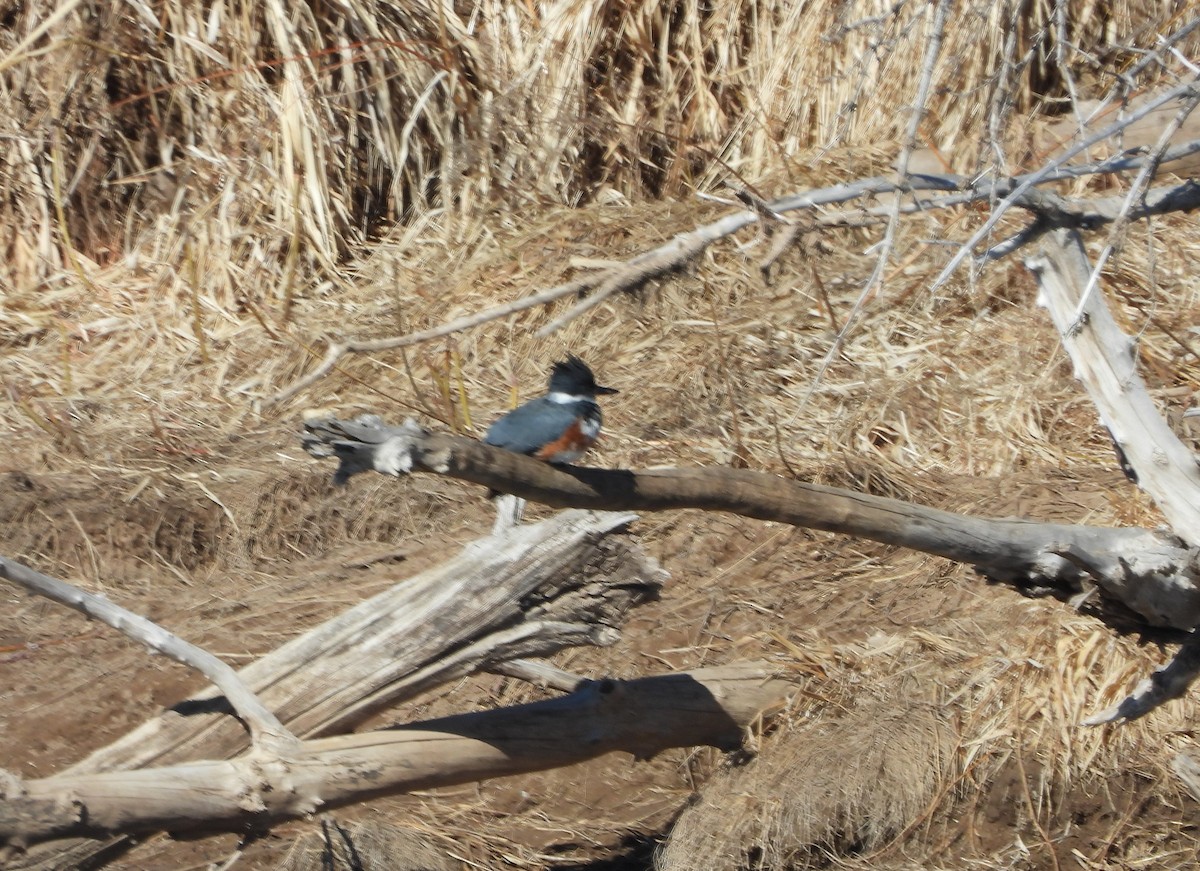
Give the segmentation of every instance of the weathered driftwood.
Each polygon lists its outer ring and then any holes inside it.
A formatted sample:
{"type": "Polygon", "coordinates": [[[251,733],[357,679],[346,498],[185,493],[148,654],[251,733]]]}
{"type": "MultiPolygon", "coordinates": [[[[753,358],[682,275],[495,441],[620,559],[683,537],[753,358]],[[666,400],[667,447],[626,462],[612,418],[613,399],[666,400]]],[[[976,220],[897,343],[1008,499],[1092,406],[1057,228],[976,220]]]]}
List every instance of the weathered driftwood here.
{"type": "Polygon", "coordinates": [[[1102,422],[1136,474],[1138,485],[1152,497],[1176,535],[1193,545],[1200,545],[1200,466],[1189,449],[1183,445],[1154,404],[1137,369],[1137,343],[1117,326],[1095,281],[1081,237],[1074,230],[1058,229],[1044,238],[1039,255],[1026,259],[1026,266],[1034,273],[1040,288],[1039,302],[1047,307],[1079,378],[1097,409],[1102,422]]]}
{"type": "MultiPolygon", "coordinates": [[[[1108,309],[1079,234],[1061,227],[1045,235],[1038,255],[1025,261],[1039,283],[1039,302],[1047,307],[1078,377],[1098,410],[1101,424],[1106,427],[1132,475],[1159,507],[1177,536],[1192,547],[1176,574],[1157,574],[1146,577],[1127,571],[1124,588],[1127,598],[1137,595],[1159,613],[1186,607],[1198,576],[1197,557],[1200,540],[1200,465],[1155,406],[1137,370],[1136,343],[1119,328],[1108,309]]],[[[1183,694],[1200,673],[1200,642],[1189,613],[1181,628],[1193,628],[1193,632],[1168,663],[1140,683],[1124,701],[1084,721],[1091,725],[1139,717],[1167,701],[1183,694]]],[[[1105,575],[1094,568],[1088,554],[1077,551],[1068,555],[1095,576],[1098,583],[1105,584],[1105,575]]],[[[1108,578],[1109,586],[1120,584],[1120,577],[1108,578]]]]}
{"type": "Polygon", "coordinates": [[[706,745],[733,750],[742,744],[748,728],[764,709],[782,703],[792,686],[764,663],[748,663],[624,681],[589,681],[570,695],[537,703],[445,718],[388,730],[304,741],[285,758],[255,752],[234,760],[194,762],[159,768],[96,774],[69,774],[23,782],[0,783],[0,841],[31,843],[62,837],[104,837],[115,832],[249,831],[283,820],[375,797],[568,765],[619,750],[645,759],[667,748],[706,745]]]}
{"type": "MultiPolygon", "coordinates": [[[[627,536],[618,534],[635,516],[574,511],[472,543],[449,562],[402,582],[290,642],[238,672],[241,679],[293,734],[308,737],[349,729],[376,711],[456,677],[516,658],[548,654],[568,646],[613,643],[626,610],[656,594],[666,574],[627,536]]],[[[229,716],[226,701],[211,690],[174,707],[62,773],[73,776],[159,765],[193,759],[221,759],[244,751],[246,732],[229,716]]],[[[121,845],[86,842],[35,849],[12,866],[20,868],[73,868],[95,853],[117,851],[121,845]]]]}
{"type": "Polygon", "coordinates": [[[278,747],[281,751],[297,740],[241,681],[233,669],[210,653],[193,645],[158,625],[102,597],[91,594],[62,580],[45,575],[14,561],[0,556],[0,576],[34,593],[65,605],[118,630],[152,650],[199,671],[213,683],[229,702],[236,716],[244,723],[255,745],[278,747]]]}
{"type": "Polygon", "coordinates": [[[1100,591],[1140,615],[1149,625],[1189,630],[1200,623],[1200,573],[1187,546],[1172,536],[1148,530],[1045,523],[1019,519],[993,519],[960,515],[903,501],[786,479],[763,472],[714,467],[639,471],[552,466],[465,438],[427,432],[412,422],[389,427],[374,417],[351,421],[314,421],[307,424],[306,449],[319,456],[334,454],[340,457],[339,479],[367,469],[394,476],[421,470],[466,480],[551,506],[646,511],[694,508],[719,511],[871,539],[968,563],[993,580],[1070,596],[1094,583],[1100,591]]]}

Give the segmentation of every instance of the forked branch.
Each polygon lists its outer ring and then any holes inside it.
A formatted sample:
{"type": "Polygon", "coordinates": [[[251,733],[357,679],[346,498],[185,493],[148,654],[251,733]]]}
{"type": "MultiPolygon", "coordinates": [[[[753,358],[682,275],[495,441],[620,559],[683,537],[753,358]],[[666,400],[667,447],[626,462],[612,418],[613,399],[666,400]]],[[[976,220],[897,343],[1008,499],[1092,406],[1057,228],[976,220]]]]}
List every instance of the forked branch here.
{"type": "MultiPolygon", "coordinates": [[[[655,596],[666,575],[623,531],[635,515],[563,511],[552,518],[471,543],[451,559],[396,585],[316,627],[239,671],[240,678],[272,709],[293,733],[304,738],[347,730],[383,709],[416,694],[477,671],[501,669],[516,658],[545,656],[569,646],[613,644],[628,610],[655,596]]],[[[237,727],[218,691],[209,690],[166,711],[62,773],[71,778],[199,759],[226,759],[246,748],[245,732],[237,727]]],[[[128,838],[108,842],[72,841],[34,848],[16,864],[21,868],[90,868],[99,853],[112,858],[130,845],[128,838]]],[[[259,757],[266,780],[243,780],[249,803],[257,790],[271,788],[275,769],[289,761],[259,757]]],[[[565,685],[571,678],[518,663],[511,671],[551,685],[565,685]]],[[[249,777],[247,767],[225,770],[233,776],[249,777]]]]}
{"type": "MultiPolygon", "coordinates": [[[[456,333],[571,296],[582,299],[539,332],[544,335],[555,330],[616,294],[633,291],[654,279],[685,268],[713,244],[759,221],[759,211],[747,208],[725,216],[719,220],[678,235],[669,242],[627,260],[505,304],[468,315],[439,326],[406,335],[370,340],[360,339],[330,340],[324,358],[308,373],[268,399],[276,403],[289,400],[333,371],[341,359],[347,355],[401,349],[456,333]]],[[[901,178],[875,177],[787,196],[766,204],[772,213],[815,210],[820,207],[878,195],[938,191],[947,195],[923,197],[915,201],[848,212],[824,214],[813,220],[811,227],[854,226],[886,220],[889,215],[922,212],[1003,198],[1003,209],[1037,202],[1035,186],[1066,179],[1140,169],[1153,157],[1122,155],[1104,160],[1075,166],[1061,165],[1065,158],[1028,175],[997,179],[989,176],[974,180],[954,175],[912,175],[901,178]]],[[[1200,139],[1171,148],[1161,159],[1168,162],[1200,152],[1200,139]]],[[[1137,119],[1131,116],[1106,132],[1109,136],[1137,119]]],[[[968,244],[976,245],[987,234],[980,234],[968,244]]],[[[1015,245],[1003,250],[1004,255],[1013,252],[1015,245]]]]}
{"type": "Polygon", "coordinates": [[[193,645],[149,620],[108,600],[86,592],[64,581],[45,575],[9,559],[0,557],[0,576],[34,593],[67,606],[114,628],[152,650],[197,670],[211,681],[226,697],[237,716],[246,725],[256,748],[270,754],[287,754],[295,745],[296,739],[247,687],[232,668],[208,652],[193,645]]]}

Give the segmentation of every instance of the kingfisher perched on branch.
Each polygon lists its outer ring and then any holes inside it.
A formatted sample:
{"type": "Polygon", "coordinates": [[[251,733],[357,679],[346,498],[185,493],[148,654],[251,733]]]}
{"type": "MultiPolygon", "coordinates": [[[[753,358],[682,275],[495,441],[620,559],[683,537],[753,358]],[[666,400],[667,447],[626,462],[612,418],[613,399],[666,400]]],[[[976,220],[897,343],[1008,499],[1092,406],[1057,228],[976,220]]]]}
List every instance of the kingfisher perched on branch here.
{"type": "Polygon", "coordinates": [[[523,404],[501,417],[491,425],[484,439],[485,443],[555,464],[570,464],[580,459],[595,442],[601,430],[602,414],[596,396],[619,393],[616,389],[598,385],[590,368],[576,356],[570,354],[566,361],[555,362],[552,370],[547,394],[523,404]]]}

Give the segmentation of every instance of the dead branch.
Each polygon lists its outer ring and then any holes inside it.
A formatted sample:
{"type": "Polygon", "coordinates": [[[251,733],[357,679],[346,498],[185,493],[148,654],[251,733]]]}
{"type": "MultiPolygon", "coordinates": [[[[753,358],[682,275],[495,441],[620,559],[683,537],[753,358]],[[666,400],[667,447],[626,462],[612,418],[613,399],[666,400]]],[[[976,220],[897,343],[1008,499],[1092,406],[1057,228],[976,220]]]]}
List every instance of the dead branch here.
{"type": "Polygon", "coordinates": [[[507,676],[530,683],[541,688],[553,688],[565,692],[572,692],[585,682],[586,678],[555,667],[544,661],[522,660],[513,660],[496,664],[489,669],[492,673],[507,676]]]}
{"type": "Polygon", "coordinates": [[[1169,662],[1155,671],[1151,676],[1143,680],[1131,694],[1118,704],[1084,720],[1082,724],[1091,726],[1137,719],[1169,701],[1182,696],[1200,673],[1200,640],[1193,634],[1179,649],[1169,662]]]}
{"type": "Polygon", "coordinates": [[[1154,187],[1131,205],[1125,196],[1090,199],[1067,197],[1035,189],[1026,191],[1013,205],[1037,215],[1035,221],[1008,239],[991,247],[982,255],[981,259],[994,260],[1008,255],[1039,238],[1051,229],[1060,228],[1091,229],[1120,220],[1132,221],[1175,212],[1190,212],[1200,207],[1200,184],[1192,178],[1180,184],[1154,187]]]}
{"type": "MultiPolygon", "coordinates": [[[[1059,229],[1045,236],[1040,254],[1025,261],[1039,282],[1039,302],[1047,307],[1075,369],[1097,409],[1101,420],[1137,475],[1138,484],[1155,500],[1175,533],[1192,545],[1200,545],[1200,465],[1158,412],[1137,370],[1136,343],[1116,325],[1101,294],[1087,291],[1092,270],[1080,237],[1075,231],[1059,229]]],[[[1192,184],[1193,194],[1200,190],[1200,186],[1192,184]]]]}
{"type": "MultiPolygon", "coordinates": [[[[988,218],[967,241],[962,244],[931,285],[930,290],[937,290],[957,268],[991,232],[1020,196],[1033,187],[1042,183],[1062,169],[1067,162],[1090,147],[1115,136],[1131,124],[1158,108],[1178,98],[1191,94],[1196,86],[1195,82],[1186,82],[1149,100],[1128,116],[1118,120],[1066,150],[1037,170],[1029,174],[1002,200],[993,207],[988,218]]],[[[1151,156],[1148,160],[1159,162],[1163,157],[1151,156]]]]}
{"type": "Polygon", "coordinates": [[[34,593],[64,605],[114,628],[150,649],[198,671],[210,680],[225,696],[236,715],[245,725],[255,746],[265,752],[284,753],[295,745],[296,739],[247,687],[232,668],[208,652],[193,645],[149,620],[105,599],[86,592],[64,581],[40,573],[12,560],[0,556],[0,576],[34,593]]]}
{"type": "Polygon", "coordinates": [[[401,426],[386,426],[377,418],[368,416],[355,421],[315,421],[306,423],[305,448],[315,456],[337,456],[341,461],[334,480],[343,481],[357,472],[371,471],[397,476],[416,471],[448,475],[552,506],[618,510],[657,511],[690,508],[717,511],[861,537],[937,555],[971,565],[991,579],[1025,588],[1033,586],[1066,598],[1078,592],[1085,581],[1094,581],[1103,593],[1138,614],[1151,625],[1190,630],[1200,622],[1200,576],[1185,545],[1167,535],[1143,529],[1119,529],[964,516],[898,500],[781,478],[764,472],[717,467],[639,471],[553,466],[465,438],[427,432],[410,420],[401,426]]]}
{"type": "MultiPolygon", "coordinates": [[[[310,737],[350,729],[369,716],[404,699],[477,670],[488,670],[507,660],[548,655],[567,646],[613,644],[626,611],[656,594],[666,574],[623,531],[635,515],[565,512],[543,522],[521,526],[500,537],[477,540],[445,563],[402,582],[293,640],[240,671],[239,676],[295,735],[310,737]]],[[[225,700],[211,689],[179,704],[62,773],[71,776],[235,755],[246,748],[245,733],[229,718],[225,700]]],[[[120,852],[129,842],[97,844],[89,840],[34,849],[13,867],[53,869],[86,865],[90,856],[120,852]]]]}
{"type": "MultiPolygon", "coordinates": [[[[572,308],[538,332],[544,336],[617,293],[629,292],[658,277],[681,270],[713,244],[760,220],[758,210],[750,209],[730,214],[712,223],[674,237],[670,242],[617,264],[508,303],[468,315],[431,329],[401,336],[370,340],[330,341],[325,357],[314,369],[268,399],[273,404],[289,400],[330,373],[345,355],[400,349],[449,335],[573,295],[584,297],[572,308]]],[[[1033,173],[1008,179],[982,178],[974,181],[955,175],[912,175],[901,178],[875,177],[787,196],[766,205],[775,214],[819,207],[875,195],[927,191],[958,192],[944,198],[926,198],[901,206],[900,214],[952,207],[1008,195],[1019,205],[1023,195],[1037,185],[1090,175],[1141,169],[1150,158],[1124,155],[1077,166],[1059,166],[1081,149],[1074,149],[1060,160],[1033,173]]],[[[858,211],[821,217],[813,226],[856,226],[865,213],[858,211]]],[[[1200,151],[1200,140],[1194,140],[1169,149],[1162,159],[1165,163],[1200,151]]],[[[1130,117],[1101,131],[1113,135],[1137,117],[1130,117]]],[[[889,214],[895,206],[886,206],[881,214],[889,214]]]]}
{"type": "MultiPolygon", "coordinates": [[[[1171,139],[1179,130],[1184,122],[1200,101],[1200,88],[1196,88],[1183,99],[1183,104],[1170,123],[1165,126],[1145,165],[1141,168],[1128,190],[1109,231],[1108,242],[1100,253],[1083,292],[1078,301],[1075,316],[1076,323],[1083,315],[1084,309],[1097,286],[1105,264],[1123,243],[1127,228],[1133,218],[1132,213],[1139,202],[1144,202],[1146,186],[1157,171],[1171,139]]],[[[1192,83],[1200,82],[1200,73],[1196,74],[1192,83]]]]}
{"type": "MultiPolygon", "coordinates": [[[[1101,424],[1106,427],[1139,486],[1153,498],[1177,535],[1192,545],[1200,544],[1200,465],[1158,411],[1137,370],[1136,343],[1117,326],[1108,309],[1078,232],[1059,228],[1045,236],[1039,255],[1025,261],[1039,282],[1039,302],[1047,307],[1078,376],[1099,412],[1101,424]]],[[[1200,672],[1200,652],[1194,632],[1167,665],[1155,672],[1119,704],[1084,721],[1089,725],[1134,719],[1181,695],[1200,672]]],[[[1068,556],[1088,568],[1087,557],[1077,554],[1068,556]]],[[[1194,549],[1188,561],[1195,575],[1194,549]]],[[[1126,214],[1126,206],[1120,206],[1118,215],[1126,214]]]]}
{"type": "Polygon", "coordinates": [[[273,403],[286,401],[328,374],[345,355],[356,353],[367,353],[404,348],[449,335],[574,294],[582,293],[593,285],[586,276],[494,308],[464,316],[437,327],[403,336],[371,340],[350,340],[340,343],[330,341],[326,356],[314,370],[270,398],[273,403]]]}
{"type": "MultiPolygon", "coordinates": [[[[841,353],[845,343],[865,303],[883,282],[902,214],[904,188],[897,188],[886,211],[885,227],[882,239],[872,247],[876,250],[875,264],[871,274],[858,293],[839,330],[819,363],[806,391],[793,410],[793,415],[800,413],[808,404],[832,363],[841,353]]],[[[934,69],[939,56],[950,5],[946,0],[940,0],[934,11],[921,70],[916,102],[912,109],[903,144],[897,163],[898,174],[903,179],[909,176],[909,162],[916,143],[920,122],[925,112],[934,69]]]]}
{"type": "Polygon", "coordinates": [[[61,838],[103,838],[111,835],[150,832],[260,831],[279,821],[388,795],[565,766],[620,750],[644,760],[668,748],[707,745],[730,751],[741,746],[748,728],[764,709],[781,704],[793,686],[766,663],[746,663],[632,680],[591,680],[567,696],[541,702],[405,725],[388,730],[304,741],[287,761],[267,760],[255,756],[101,774],[67,774],[27,782],[10,777],[0,795],[0,842],[30,844],[61,838]]]}
{"type": "Polygon", "coordinates": [[[1161,186],[1151,189],[1126,212],[1126,198],[1121,196],[1094,199],[1065,197],[1041,191],[1029,191],[1016,202],[1016,206],[1038,214],[1052,226],[1067,228],[1089,229],[1119,220],[1123,213],[1135,220],[1176,212],[1188,212],[1200,207],[1200,182],[1190,179],[1180,184],[1161,186]]]}

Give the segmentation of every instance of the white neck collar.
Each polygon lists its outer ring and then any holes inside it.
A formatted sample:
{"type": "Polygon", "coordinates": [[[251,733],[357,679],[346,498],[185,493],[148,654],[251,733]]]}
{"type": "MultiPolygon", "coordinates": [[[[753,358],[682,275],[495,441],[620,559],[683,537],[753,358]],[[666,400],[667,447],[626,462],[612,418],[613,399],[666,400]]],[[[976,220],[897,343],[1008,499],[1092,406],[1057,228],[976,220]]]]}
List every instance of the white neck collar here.
{"type": "Polygon", "coordinates": [[[575,395],[560,391],[552,391],[547,394],[547,399],[552,402],[562,404],[568,404],[586,401],[589,397],[581,395],[575,395]]]}

